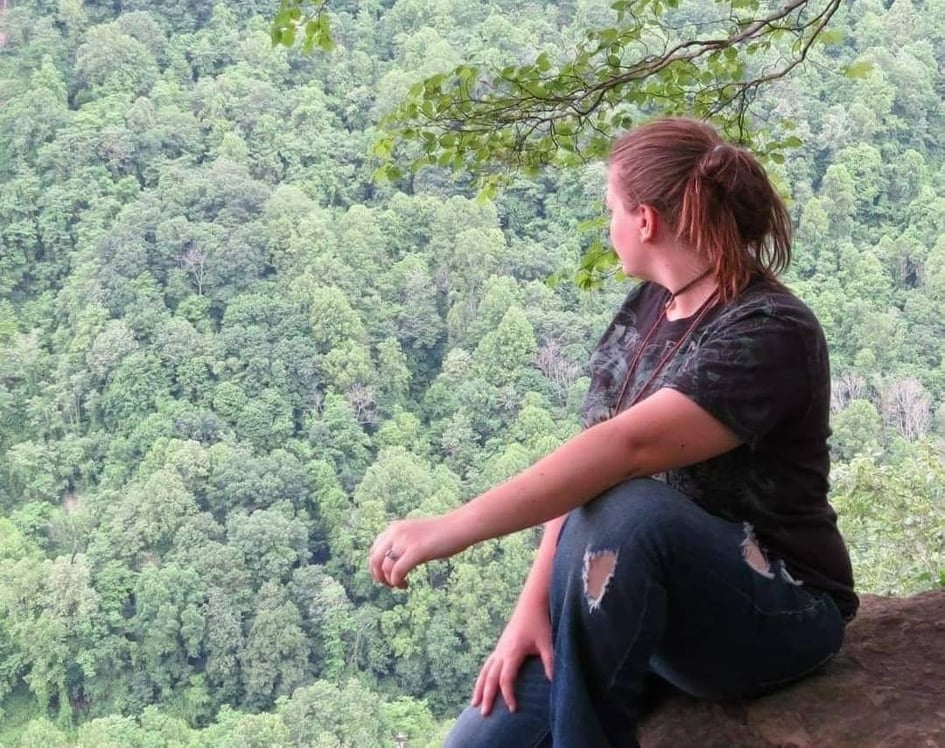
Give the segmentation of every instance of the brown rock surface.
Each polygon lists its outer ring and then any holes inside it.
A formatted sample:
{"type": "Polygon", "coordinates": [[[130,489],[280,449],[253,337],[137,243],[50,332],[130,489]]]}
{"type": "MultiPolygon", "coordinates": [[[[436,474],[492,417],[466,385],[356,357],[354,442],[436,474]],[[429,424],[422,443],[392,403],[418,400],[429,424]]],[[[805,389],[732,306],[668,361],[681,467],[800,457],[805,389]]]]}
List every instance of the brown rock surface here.
{"type": "Polygon", "coordinates": [[[859,615],[848,627],[843,651],[821,672],[769,696],[748,702],[713,704],[676,695],[659,707],[645,723],[640,737],[643,748],[887,748],[945,748],[945,590],[903,598],[863,597],[859,615]]]}

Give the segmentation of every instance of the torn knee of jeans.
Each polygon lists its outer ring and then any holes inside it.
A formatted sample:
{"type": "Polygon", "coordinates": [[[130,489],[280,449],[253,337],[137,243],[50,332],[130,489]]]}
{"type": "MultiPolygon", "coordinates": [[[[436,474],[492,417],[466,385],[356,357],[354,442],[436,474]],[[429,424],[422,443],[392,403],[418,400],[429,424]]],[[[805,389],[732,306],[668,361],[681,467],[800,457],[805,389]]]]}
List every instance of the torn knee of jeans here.
{"type": "Polygon", "coordinates": [[[583,576],[584,590],[589,609],[592,612],[599,608],[615,571],[617,559],[617,553],[609,550],[597,551],[588,550],[584,555],[583,570],[583,576]]]}
{"type": "Polygon", "coordinates": [[[745,537],[741,544],[742,557],[751,568],[758,573],[766,578],[770,579],[774,579],[774,574],[771,569],[767,558],[763,550],[758,543],[752,525],[744,522],[745,537]]]}
{"type": "Polygon", "coordinates": [[[781,578],[786,582],[794,586],[803,586],[803,581],[794,578],[787,568],[785,563],[782,559],[779,563],[779,569],[781,578]]]}

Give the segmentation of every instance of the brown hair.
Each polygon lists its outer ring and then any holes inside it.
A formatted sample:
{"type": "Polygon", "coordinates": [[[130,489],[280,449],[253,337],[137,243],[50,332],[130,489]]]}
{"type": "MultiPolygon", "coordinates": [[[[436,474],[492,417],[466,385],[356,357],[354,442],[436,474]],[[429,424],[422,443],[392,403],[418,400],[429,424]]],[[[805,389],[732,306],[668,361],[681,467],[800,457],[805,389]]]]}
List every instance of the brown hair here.
{"type": "Polygon", "coordinates": [[[791,234],[790,219],[784,204],[756,157],[746,149],[726,143],[712,127],[700,121],[686,118],[668,118],[653,121],[620,136],[613,145],[610,160],[625,206],[629,209],[645,203],[656,210],[678,239],[689,244],[713,266],[723,302],[731,301],[748,283],[752,275],[759,274],[773,278],[788,267],[791,257],[791,234]]]}

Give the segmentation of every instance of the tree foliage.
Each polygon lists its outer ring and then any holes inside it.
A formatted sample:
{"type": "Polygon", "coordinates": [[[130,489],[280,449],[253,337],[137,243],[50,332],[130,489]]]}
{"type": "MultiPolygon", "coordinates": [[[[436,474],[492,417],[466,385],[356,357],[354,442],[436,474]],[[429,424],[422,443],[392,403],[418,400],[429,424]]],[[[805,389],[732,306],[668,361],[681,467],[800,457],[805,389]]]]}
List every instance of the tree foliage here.
{"type": "MultiPolygon", "coordinates": [[[[751,107],[761,86],[784,77],[804,61],[817,39],[836,39],[825,30],[841,4],[836,0],[793,0],[774,6],[747,0],[723,0],[697,10],[681,7],[677,0],[619,1],[611,4],[613,25],[586,30],[571,51],[539,50],[529,61],[511,60],[502,67],[473,62],[427,77],[410,87],[406,99],[385,120],[393,134],[379,139],[374,153],[388,162],[380,172],[391,179],[401,175],[398,167],[389,162],[396,141],[416,142],[419,146],[409,164],[412,169],[433,165],[487,174],[499,167],[520,168],[531,174],[547,163],[573,164],[578,160],[604,157],[614,133],[632,125],[640,116],[657,111],[718,118],[742,138],[748,139],[751,107]]],[[[312,37],[324,38],[331,9],[326,1],[284,0],[272,24],[272,43],[291,47],[298,37],[293,28],[305,29],[303,47],[312,50],[312,37]]],[[[773,148],[797,144],[792,140],[767,146],[773,148]]]]}
{"type": "Polygon", "coordinates": [[[612,278],[590,294],[548,276],[568,277],[587,253],[582,281],[610,268],[609,247],[595,244],[606,167],[594,158],[612,130],[656,113],[681,110],[747,127],[788,198],[797,229],[795,264],[786,280],[819,315],[832,348],[835,498],[864,591],[908,591],[938,585],[942,562],[940,461],[945,430],[945,250],[942,58],[945,28],[942,0],[795,5],[779,22],[751,29],[784,5],[638,3],[415,0],[301,6],[281,19],[296,28],[294,44],[273,46],[271,6],[186,3],[23,2],[3,14],[0,54],[0,511],[0,743],[18,745],[383,745],[402,731],[411,745],[438,745],[512,607],[537,539],[529,532],[494,541],[424,569],[406,594],[377,588],[363,565],[374,532],[396,515],[442,511],[497,483],[552,449],[578,429],[588,355],[628,287],[612,278]],[[303,54],[307,22],[320,19],[310,39],[337,45],[330,54],[303,54]],[[386,184],[373,180],[380,158],[390,158],[386,184]],[[482,188],[493,176],[506,182],[494,195],[482,188]]]}

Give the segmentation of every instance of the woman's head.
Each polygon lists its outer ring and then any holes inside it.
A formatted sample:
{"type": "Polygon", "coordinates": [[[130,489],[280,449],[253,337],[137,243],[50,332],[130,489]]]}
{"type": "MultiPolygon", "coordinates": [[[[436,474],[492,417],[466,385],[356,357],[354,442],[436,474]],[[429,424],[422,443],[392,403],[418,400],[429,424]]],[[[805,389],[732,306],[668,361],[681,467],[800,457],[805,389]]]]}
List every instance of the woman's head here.
{"type": "Polygon", "coordinates": [[[757,159],[748,151],[725,142],[712,127],[700,121],[683,118],[659,119],[625,133],[615,141],[610,158],[610,194],[616,193],[626,211],[649,205],[677,240],[692,248],[713,267],[723,301],[729,301],[744,288],[753,274],[760,273],[773,277],[785,269],[790,261],[790,219],[783,203],[757,159]]]}

